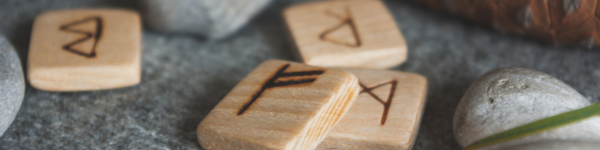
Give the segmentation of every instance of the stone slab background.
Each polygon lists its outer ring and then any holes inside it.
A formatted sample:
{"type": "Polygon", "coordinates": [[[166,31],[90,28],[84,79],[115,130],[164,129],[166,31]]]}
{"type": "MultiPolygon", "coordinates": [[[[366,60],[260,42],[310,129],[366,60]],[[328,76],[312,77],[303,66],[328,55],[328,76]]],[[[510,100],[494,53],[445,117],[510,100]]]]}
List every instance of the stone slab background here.
{"type": "MultiPolygon", "coordinates": [[[[0,149],[201,149],[196,139],[195,128],[208,112],[249,72],[262,61],[269,59],[293,60],[290,44],[286,38],[284,23],[280,13],[285,7],[305,0],[275,0],[271,5],[237,33],[226,39],[214,41],[191,35],[173,35],[144,30],[142,55],[143,59],[142,82],[136,86],[120,89],[85,92],[49,92],[37,90],[28,85],[24,101],[14,122],[0,139],[0,149]]],[[[534,69],[547,73],[569,84],[592,102],[597,102],[600,97],[600,49],[591,49],[557,46],[538,42],[529,38],[505,34],[449,15],[431,11],[419,5],[400,0],[389,0],[385,2],[401,28],[409,46],[409,56],[406,63],[391,69],[416,73],[426,76],[429,81],[428,100],[414,150],[449,150],[460,149],[452,133],[452,118],[457,105],[467,88],[481,75],[496,68],[512,66],[534,69]]],[[[73,8],[137,8],[135,0],[1,0],[0,5],[0,34],[5,35],[18,51],[25,65],[32,25],[35,16],[47,10],[73,8]]]]}

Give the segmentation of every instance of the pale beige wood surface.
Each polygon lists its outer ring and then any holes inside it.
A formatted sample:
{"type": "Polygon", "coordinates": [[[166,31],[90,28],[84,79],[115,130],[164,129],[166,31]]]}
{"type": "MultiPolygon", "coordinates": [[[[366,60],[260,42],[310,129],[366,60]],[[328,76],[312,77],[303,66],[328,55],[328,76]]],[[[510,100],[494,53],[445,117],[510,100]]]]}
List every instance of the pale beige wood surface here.
{"type": "Polygon", "coordinates": [[[296,49],[296,53],[300,60],[305,63],[311,65],[327,67],[344,67],[373,68],[377,69],[393,67],[405,61],[407,54],[407,47],[404,39],[393,18],[383,3],[378,0],[340,0],[336,1],[320,1],[292,6],[286,9],[283,14],[285,19],[293,42],[296,49]]]}
{"type": "Polygon", "coordinates": [[[197,134],[200,145],[206,149],[272,149],[301,150],[314,149],[324,139],[326,135],[348,110],[356,98],[359,91],[358,79],[352,74],[336,70],[310,66],[303,64],[278,60],[270,60],[261,64],[252,71],[202,120],[197,129],[197,134]],[[249,106],[246,110],[244,106],[249,106]],[[293,85],[284,85],[288,83],[293,85]]]}
{"type": "Polygon", "coordinates": [[[402,150],[410,150],[415,140],[418,130],[425,102],[425,98],[427,89],[427,80],[423,76],[415,74],[403,72],[383,70],[359,69],[339,69],[353,74],[358,77],[361,85],[361,91],[355,103],[322,143],[321,143],[317,149],[324,150],[336,149],[341,150],[364,150],[368,149],[377,150],[389,149],[402,150]]]}
{"type": "Polygon", "coordinates": [[[134,85],[140,82],[141,56],[141,24],[139,15],[134,11],[115,9],[76,9],[74,10],[61,10],[45,12],[37,17],[33,26],[28,59],[28,78],[32,86],[39,89],[51,91],[79,91],[118,88],[134,85]]]}

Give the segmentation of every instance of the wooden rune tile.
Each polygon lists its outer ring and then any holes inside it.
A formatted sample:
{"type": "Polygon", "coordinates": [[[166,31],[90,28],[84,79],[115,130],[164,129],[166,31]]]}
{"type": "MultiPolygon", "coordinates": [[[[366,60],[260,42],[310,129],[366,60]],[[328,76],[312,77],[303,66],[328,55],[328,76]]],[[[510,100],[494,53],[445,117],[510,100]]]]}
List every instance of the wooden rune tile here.
{"type": "Polygon", "coordinates": [[[270,60],[261,64],[251,72],[202,120],[197,129],[197,134],[200,145],[205,149],[272,149],[299,150],[314,149],[325,137],[328,132],[333,128],[354,102],[359,92],[360,87],[355,76],[347,72],[310,66],[303,64],[278,60],[270,60]]]}
{"type": "Polygon", "coordinates": [[[28,78],[32,86],[39,89],[51,91],[77,91],[96,90],[125,87],[134,85],[140,82],[141,66],[141,24],[139,15],[134,11],[114,9],[77,9],[73,10],[64,10],[50,11],[42,14],[37,17],[34,24],[31,39],[28,60],[28,78]]]}
{"type": "Polygon", "coordinates": [[[427,88],[427,80],[422,76],[410,73],[382,70],[358,69],[339,69],[353,74],[358,77],[361,88],[361,91],[355,103],[341,120],[327,136],[327,138],[319,145],[317,149],[324,150],[336,149],[350,150],[354,149],[359,150],[371,149],[376,150],[390,149],[411,150],[416,137],[425,103],[425,99],[427,88]]]}
{"type": "Polygon", "coordinates": [[[297,5],[287,8],[283,13],[292,39],[295,45],[296,54],[302,62],[311,65],[326,67],[344,67],[373,68],[377,69],[393,67],[405,61],[407,54],[407,47],[404,39],[394,20],[393,16],[388,12],[384,4],[378,0],[339,0],[335,1],[320,1],[297,5]]]}

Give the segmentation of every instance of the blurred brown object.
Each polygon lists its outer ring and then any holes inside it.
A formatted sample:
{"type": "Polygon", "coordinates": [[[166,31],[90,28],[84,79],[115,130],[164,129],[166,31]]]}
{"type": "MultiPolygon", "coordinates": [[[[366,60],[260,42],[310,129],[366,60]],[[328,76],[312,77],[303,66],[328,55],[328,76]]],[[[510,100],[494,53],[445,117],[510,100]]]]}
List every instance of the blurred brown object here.
{"type": "Polygon", "coordinates": [[[548,42],[567,45],[581,45],[589,48],[600,46],[600,17],[599,4],[598,0],[412,0],[418,3],[422,3],[434,9],[459,15],[473,21],[491,26],[499,30],[537,38],[548,42]]]}

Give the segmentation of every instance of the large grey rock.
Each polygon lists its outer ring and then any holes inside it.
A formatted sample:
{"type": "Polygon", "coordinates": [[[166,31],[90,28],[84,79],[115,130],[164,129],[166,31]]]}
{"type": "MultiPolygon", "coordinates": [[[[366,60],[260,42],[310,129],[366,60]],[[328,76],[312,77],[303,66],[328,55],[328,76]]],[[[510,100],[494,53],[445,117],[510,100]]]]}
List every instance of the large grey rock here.
{"type": "Polygon", "coordinates": [[[248,21],[270,2],[270,0],[140,0],[144,12],[143,16],[148,26],[155,30],[163,32],[200,34],[213,39],[222,38],[233,33],[248,22],[248,21]]]}
{"type": "Polygon", "coordinates": [[[13,121],[21,105],[24,96],[25,90],[25,85],[23,73],[21,64],[18,56],[11,44],[0,34],[0,135],[2,135],[10,125],[13,121]]]}
{"type": "MultiPolygon", "coordinates": [[[[468,90],[460,102],[455,114],[453,127],[456,138],[460,145],[464,147],[469,145],[479,140],[500,132],[538,120],[565,112],[584,107],[590,104],[588,100],[582,96],[576,91],[561,81],[553,77],[543,73],[527,69],[517,68],[503,68],[489,72],[478,79],[468,90]]],[[[508,145],[517,149],[519,145],[531,143],[551,141],[600,142],[600,117],[594,117],[587,120],[522,138],[490,146],[483,149],[506,149],[508,145]]],[[[578,149],[578,145],[586,145],[584,144],[571,144],[570,149],[578,149]]],[[[547,149],[554,149],[558,150],[565,147],[556,147],[548,146],[547,149]]],[[[535,146],[527,145],[530,147],[535,148],[535,146]]]]}

